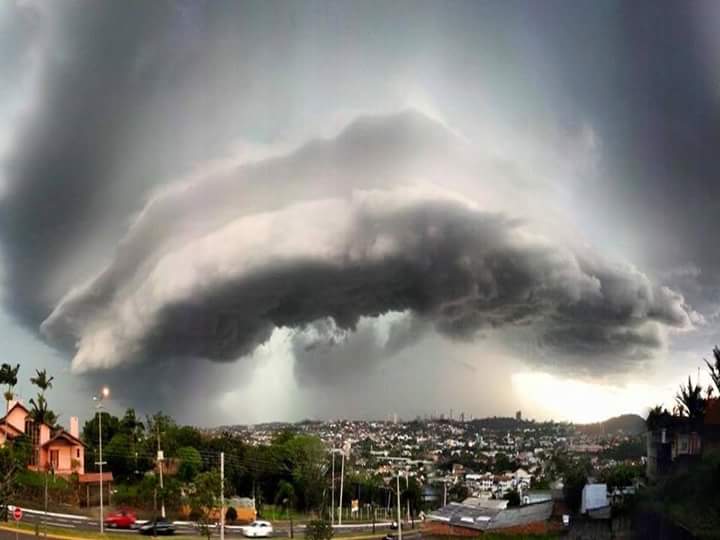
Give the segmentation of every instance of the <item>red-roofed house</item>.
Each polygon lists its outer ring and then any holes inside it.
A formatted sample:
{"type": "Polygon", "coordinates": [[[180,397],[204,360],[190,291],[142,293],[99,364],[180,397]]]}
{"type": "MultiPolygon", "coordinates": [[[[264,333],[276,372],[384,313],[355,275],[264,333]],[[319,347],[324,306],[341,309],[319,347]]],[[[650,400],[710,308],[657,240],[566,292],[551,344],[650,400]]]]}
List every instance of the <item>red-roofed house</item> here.
{"type": "Polygon", "coordinates": [[[70,417],[70,430],[66,432],[64,428],[55,429],[44,423],[37,425],[30,416],[30,410],[19,401],[10,402],[8,412],[0,421],[0,446],[4,445],[7,440],[11,440],[23,434],[27,436],[33,447],[29,468],[35,470],[42,470],[51,469],[58,475],[69,475],[73,473],[84,474],[84,444],[79,438],[79,422],[77,417],[70,417]]]}

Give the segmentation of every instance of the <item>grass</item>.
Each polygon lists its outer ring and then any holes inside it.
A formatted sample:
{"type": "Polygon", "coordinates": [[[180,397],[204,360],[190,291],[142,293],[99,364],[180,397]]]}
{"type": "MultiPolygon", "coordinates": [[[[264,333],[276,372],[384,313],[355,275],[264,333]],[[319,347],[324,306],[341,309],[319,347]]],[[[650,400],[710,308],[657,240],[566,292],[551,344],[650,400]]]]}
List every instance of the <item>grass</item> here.
{"type": "MultiPolygon", "coordinates": [[[[96,532],[79,529],[71,531],[65,528],[47,526],[48,538],[52,538],[57,540],[78,539],[84,539],[88,538],[95,539],[123,539],[128,540],[128,537],[133,538],[137,536],[120,533],[113,533],[109,532],[102,535],[96,532]]],[[[22,532],[35,534],[36,528],[34,524],[19,523],[19,527],[15,525],[0,525],[0,530],[11,531],[19,530],[22,532]]],[[[200,535],[176,535],[170,538],[181,540],[198,539],[200,535]]],[[[39,531],[40,538],[44,536],[45,527],[40,526],[39,531]]]]}

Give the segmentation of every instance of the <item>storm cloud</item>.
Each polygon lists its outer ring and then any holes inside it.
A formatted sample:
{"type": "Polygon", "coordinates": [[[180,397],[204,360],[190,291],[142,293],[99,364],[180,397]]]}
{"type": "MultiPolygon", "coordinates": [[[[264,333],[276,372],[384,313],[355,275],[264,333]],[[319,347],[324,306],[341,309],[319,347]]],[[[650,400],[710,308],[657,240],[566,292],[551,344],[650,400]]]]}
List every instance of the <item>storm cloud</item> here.
{"type": "Polygon", "coordinates": [[[90,386],[132,376],[138,383],[122,386],[132,404],[174,408],[172,392],[234,387],[258,366],[257,351],[286,339],[276,352],[303,388],[333,385],[417,354],[419,364],[442,363],[452,348],[516,366],[519,361],[569,374],[631,373],[668,352],[696,356],[716,342],[720,260],[707,241],[715,227],[717,120],[718,11],[713,4],[558,2],[552,6],[501,2],[316,2],[210,1],[40,2],[11,0],[0,6],[0,262],[4,314],[27,330],[28,342],[49,342],[90,386]],[[242,377],[229,376],[236,364],[244,369],[242,377]],[[417,344],[435,343],[432,354],[417,344]]]}
{"type": "MultiPolygon", "coordinates": [[[[69,292],[42,325],[42,333],[51,343],[73,350],[73,368],[79,372],[160,358],[202,358],[228,362],[251,354],[256,347],[268,341],[275,328],[304,329],[324,319],[344,333],[356,331],[360,320],[405,311],[450,338],[468,340],[485,331],[513,326],[537,326],[538,345],[556,353],[612,354],[622,358],[647,358],[664,346],[666,329],[690,329],[692,319],[681,295],[656,285],[634,268],[585,255],[529,229],[527,221],[480,205],[461,194],[437,187],[443,177],[413,181],[413,155],[424,142],[453,141],[445,128],[412,112],[389,118],[357,121],[332,141],[312,142],[292,154],[167,187],[151,199],[120,243],[112,263],[88,283],[69,292]],[[274,196],[279,171],[292,188],[274,196]],[[309,171],[302,166],[306,162],[323,164],[309,171]],[[361,160],[363,167],[360,177],[353,174],[361,160]]],[[[438,161],[456,155],[444,146],[429,159],[439,171],[438,161]]],[[[330,343],[337,334],[325,332],[330,343]]]]}

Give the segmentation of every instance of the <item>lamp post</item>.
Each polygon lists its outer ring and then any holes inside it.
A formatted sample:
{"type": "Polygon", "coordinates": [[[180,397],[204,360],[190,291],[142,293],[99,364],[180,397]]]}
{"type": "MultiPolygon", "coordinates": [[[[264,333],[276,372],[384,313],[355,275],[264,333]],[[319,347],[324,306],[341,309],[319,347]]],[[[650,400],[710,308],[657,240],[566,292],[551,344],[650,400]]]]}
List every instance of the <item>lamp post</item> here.
{"type": "Polygon", "coordinates": [[[93,400],[97,402],[96,409],[98,417],[99,441],[99,461],[95,464],[99,466],[100,481],[99,479],[100,493],[100,533],[104,535],[104,522],[103,491],[103,465],[104,465],[102,453],[102,415],[101,411],[103,404],[103,400],[110,396],[109,387],[103,387],[98,395],[93,396],[93,400]]]}

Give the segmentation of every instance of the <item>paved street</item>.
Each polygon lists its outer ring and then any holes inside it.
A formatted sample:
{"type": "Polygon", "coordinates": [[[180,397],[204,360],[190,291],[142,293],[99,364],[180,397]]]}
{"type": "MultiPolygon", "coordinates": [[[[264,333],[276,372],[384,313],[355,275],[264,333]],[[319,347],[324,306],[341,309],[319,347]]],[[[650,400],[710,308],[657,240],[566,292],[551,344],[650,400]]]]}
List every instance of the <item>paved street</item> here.
{"type": "MultiPolygon", "coordinates": [[[[48,513],[46,517],[41,511],[24,509],[22,523],[31,525],[47,523],[51,528],[67,529],[70,534],[73,530],[92,531],[99,531],[99,522],[83,516],[76,516],[65,514],[48,513]]],[[[340,532],[356,532],[360,534],[372,533],[372,524],[351,524],[336,528],[336,534],[340,532]]],[[[181,521],[175,521],[174,524],[176,528],[177,534],[185,534],[194,535],[198,534],[197,526],[193,522],[181,521]]],[[[226,535],[231,536],[242,537],[242,527],[229,525],[226,529],[226,535]]],[[[274,537],[289,537],[289,527],[276,527],[274,531],[274,537]]],[[[378,535],[383,535],[389,528],[389,522],[377,523],[375,527],[378,535]]],[[[107,529],[122,534],[136,534],[136,530],[107,529]]],[[[295,525],[296,533],[302,534],[304,525],[295,525]]],[[[412,532],[408,527],[407,533],[412,532]]],[[[12,519],[9,525],[13,524],[12,519]]]]}

